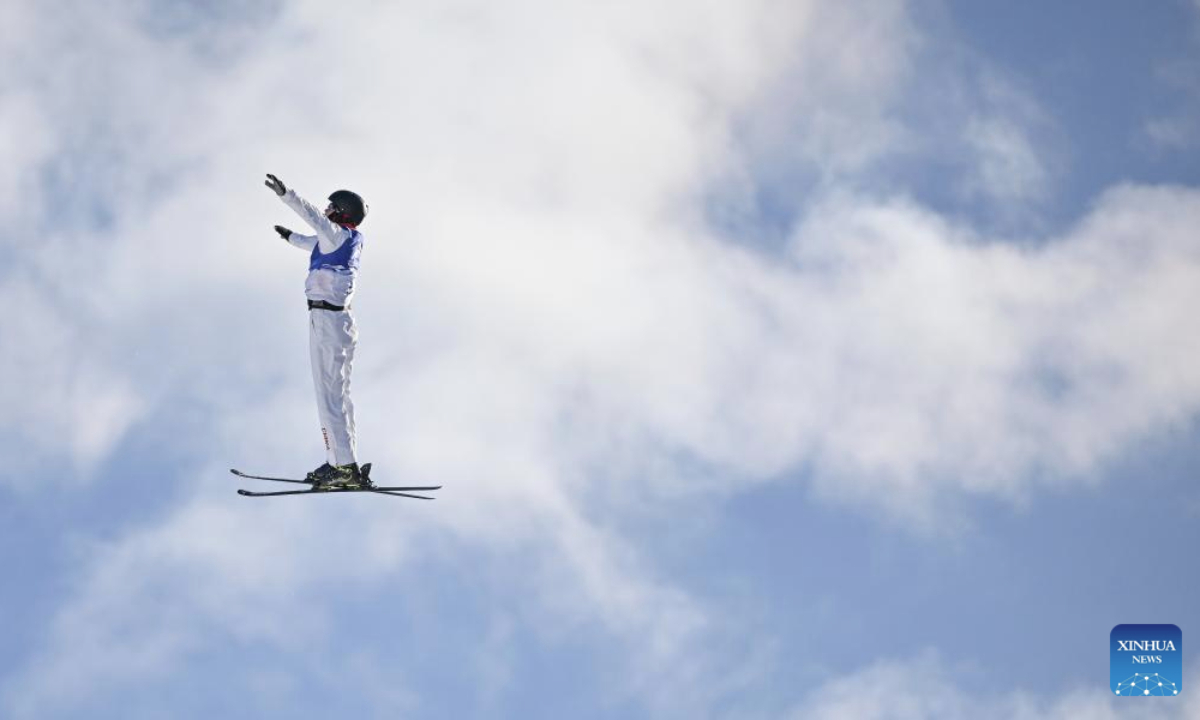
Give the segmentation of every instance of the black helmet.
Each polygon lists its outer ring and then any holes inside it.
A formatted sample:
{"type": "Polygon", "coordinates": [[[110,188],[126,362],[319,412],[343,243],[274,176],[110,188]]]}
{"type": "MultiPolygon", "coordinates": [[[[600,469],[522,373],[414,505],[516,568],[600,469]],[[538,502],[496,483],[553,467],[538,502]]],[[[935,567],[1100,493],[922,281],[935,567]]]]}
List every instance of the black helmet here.
{"type": "Polygon", "coordinates": [[[330,204],[326,212],[327,217],[340,224],[356,226],[362,223],[368,211],[368,206],[358,194],[348,190],[337,190],[328,197],[330,204]]]}

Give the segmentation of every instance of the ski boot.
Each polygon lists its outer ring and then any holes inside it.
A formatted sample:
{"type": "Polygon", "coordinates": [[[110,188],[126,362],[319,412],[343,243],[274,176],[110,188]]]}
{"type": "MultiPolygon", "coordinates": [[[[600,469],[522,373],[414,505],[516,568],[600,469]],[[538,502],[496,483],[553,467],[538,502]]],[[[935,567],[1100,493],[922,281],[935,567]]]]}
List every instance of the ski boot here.
{"type": "Polygon", "coordinates": [[[359,490],[368,489],[373,486],[366,474],[361,471],[357,463],[339,466],[332,466],[327,463],[307,474],[306,478],[312,485],[313,491],[350,490],[359,490]]]}

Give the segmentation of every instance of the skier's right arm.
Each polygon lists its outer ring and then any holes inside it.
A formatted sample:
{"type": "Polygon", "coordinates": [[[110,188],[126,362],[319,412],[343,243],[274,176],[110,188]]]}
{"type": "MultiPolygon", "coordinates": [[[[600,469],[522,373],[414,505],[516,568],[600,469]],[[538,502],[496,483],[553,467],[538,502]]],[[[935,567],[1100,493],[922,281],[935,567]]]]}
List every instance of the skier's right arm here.
{"type": "Polygon", "coordinates": [[[332,252],[339,247],[344,239],[341,228],[326,217],[323,213],[301,197],[292,189],[287,188],[276,176],[268,174],[266,184],[269,188],[277,194],[284,203],[294,211],[309,225],[317,232],[317,242],[321,243],[323,252],[332,252]]]}
{"type": "Polygon", "coordinates": [[[288,240],[289,243],[306,251],[310,251],[317,245],[318,241],[317,236],[308,236],[297,233],[292,233],[288,240]]]}
{"type": "Polygon", "coordinates": [[[333,252],[343,241],[343,233],[340,227],[327,218],[322,212],[298,195],[293,189],[288,189],[281,198],[286,205],[292,209],[311,227],[316,231],[318,240],[322,241],[322,252],[333,252]]]}
{"type": "Polygon", "coordinates": [[[291,244],[306,250],[311,251],[316,245],[318,241],[317,236],[307,236],[296,233],[285,227],[277,225],[273,228],[282,238],[291,244]]]}

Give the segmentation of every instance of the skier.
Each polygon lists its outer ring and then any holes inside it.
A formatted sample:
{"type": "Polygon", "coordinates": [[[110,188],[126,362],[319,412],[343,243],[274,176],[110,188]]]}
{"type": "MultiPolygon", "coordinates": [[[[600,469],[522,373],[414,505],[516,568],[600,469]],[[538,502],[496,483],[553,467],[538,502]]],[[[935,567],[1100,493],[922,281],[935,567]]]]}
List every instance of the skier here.
{"type": "Polygon", "coordinates": [[[310,317],[310,355],[320,421],[327,455],[326,462],[306,477],[315,490],[359,489],[373,487],[369,478],[357,463],[354,411],[350,396],[350,375],[357,339],[357,330],[350,309],[364,236],[357,229],[367,214],[367,206],[359,195],[347,190],[337,190],[329,196],[329,204],[323,213],[284,185],[275,175],[267,174],[266,186],[272,190],[317,233],[312,236],[302,235],[276,224],[275,231],[290,244],[312,252],[305,289],[310,317]]]}

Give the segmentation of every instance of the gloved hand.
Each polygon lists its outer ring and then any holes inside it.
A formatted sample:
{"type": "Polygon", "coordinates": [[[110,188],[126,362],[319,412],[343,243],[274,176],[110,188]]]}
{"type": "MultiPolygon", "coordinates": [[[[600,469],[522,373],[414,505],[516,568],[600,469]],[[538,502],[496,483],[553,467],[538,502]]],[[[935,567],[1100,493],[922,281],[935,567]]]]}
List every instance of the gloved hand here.
{"type": "Polygon", "coordinates": [[[272,174],[266,174],[267,179],[265,185],[274,191],[278,196],[282,196],[287,192],[287,188],[282,181],[272,174]]]}
{"type": "Polygon", "coordinates": [[[289,239],[292,232],[289,228],[277,225],[273,227],[277,233],[285,240],[289,239]]]}

